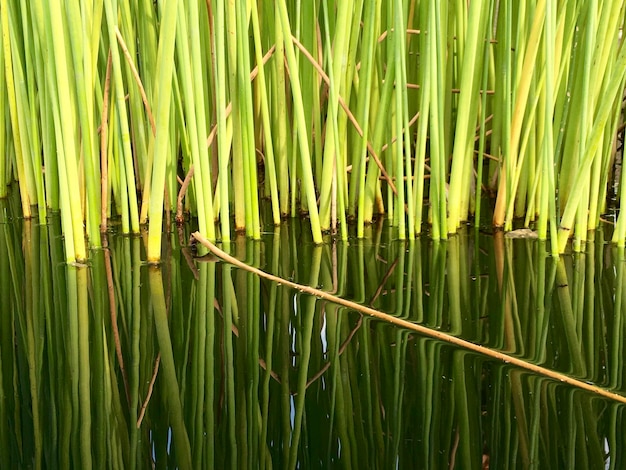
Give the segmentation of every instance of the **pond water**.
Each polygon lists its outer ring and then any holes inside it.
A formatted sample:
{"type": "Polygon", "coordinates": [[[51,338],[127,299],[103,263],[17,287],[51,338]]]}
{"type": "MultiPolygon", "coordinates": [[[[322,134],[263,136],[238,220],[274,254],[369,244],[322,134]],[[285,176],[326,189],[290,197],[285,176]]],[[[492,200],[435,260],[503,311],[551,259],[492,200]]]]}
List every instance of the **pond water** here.
{"type": "MultiPolygon", "coordinates": [[[[107,249],[94,251],[88,267],[65,265],[58,219],[42,226],[14,218],[10,200],[0,202],[0,462],[8,468],[442,468],[626,468],[625,405],[609,398],[361,314],[197,253],[188,244],[191,227],[175,229],[164,240],[162,265],[156,269],[145,264],[144,238],[107,234],[107,249]]],[[[304,221],[290,221],[254,242],[238,237],[227,250],[234,256],[268,272],[511,355],[625,396],[624,253],[605,243],[601,230],[583,253],[551,258],[543,242],[468,231],[439,244],[425,238],[411,242],[396,241],[393,230],[381,223],[370,227],[366,239],[313,246],[304,221]]]]}

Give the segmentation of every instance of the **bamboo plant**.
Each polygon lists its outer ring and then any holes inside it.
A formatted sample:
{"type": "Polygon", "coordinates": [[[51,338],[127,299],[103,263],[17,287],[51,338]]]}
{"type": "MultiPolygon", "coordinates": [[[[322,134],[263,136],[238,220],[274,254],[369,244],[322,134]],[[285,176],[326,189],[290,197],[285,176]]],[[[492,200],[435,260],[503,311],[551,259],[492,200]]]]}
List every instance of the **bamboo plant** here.
{"type": "MultiPolygon", "coordinates": [[[[536,228],[540,239],[550,239],[552,254],[563,252],[571,236],[574,250],[582,250],[589,230],[596,229],[606,208],[609,187],[623,197],[617,167],[621,161],[622,99],[626,77],[626,49],[623,45],[624,2],[620,0],[579,2],[522,2],[489,0],[443,3],[432,0],[285,2],[165,0],[159,2],[103,0],[83,2],[64,0],[32,5],[16,0],[0,2],[2,82],[0,93],[0,197],[16,179],[24,216],[44,220],[50,210],[61,210],[68,262],[88,258],[88,247],[99,247],[110,217],[121,219],[124,233],[136,233],[147,223],[150,241],[147,257],[151,263],[161,260],[162,233],[187,214],[197,218],[201,232],[213,240],[230,240],[236,231],[258,240],[265,226],[281,224],[284,216],[308,215],[315,244],[324,242],[324,232],[348,238],[347,224],[354,220],[359,238],[376,217],[387,216],[400,238],[414,239],[427,223],[432,239],[445,239],[479,214],[485,193],[494,196],[493,226],[509,231],[519,225],[536,228]],[[271,213],[263,214],[263,199],[270,199],[271,213]]],[[[626,221],[620,216],[613,241],[621,246],[626,242],[626,221]]]]}

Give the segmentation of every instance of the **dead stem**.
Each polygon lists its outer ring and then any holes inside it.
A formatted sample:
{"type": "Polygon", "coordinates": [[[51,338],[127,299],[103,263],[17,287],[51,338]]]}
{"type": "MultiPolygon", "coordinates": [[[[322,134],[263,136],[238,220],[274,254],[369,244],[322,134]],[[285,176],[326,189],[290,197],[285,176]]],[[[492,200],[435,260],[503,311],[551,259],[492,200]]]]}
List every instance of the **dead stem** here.
{"type": "Polygon", "coordinates": [[[626,397],[621,395],[541,366],[530,363],[518,358],[463,339],[441,331],[434,330],[422,325],[414,323],[354,302],[336,296],[315,288],[290,281],[268,273],[248,265],[240,261],[221,250],[198,232],[193,232],[193,237],[224,261],[228,263],[264,278],[318,298],[330,301],[369,316],[382,320],[399,327],[414,331],[422,335],[437,339],[465,349],[532,372],[552,379],[596,394],[621,403],[626,403],[626,397]]]}
{"type": "Polygon", "coordinates": [[[158,372],[160,363],[160,359],[161,355],[160,356],[160,352],[157,356],[153,370],[153,374],[151,380],[149,384],[147,396],[142,405],[138,419],[136,425],[137,428],[139,428],[141,424],[143,419],[154,388],[154,386],[158,372]]]}
{"type": "Polygon", "coordinates": [[[126,397],[129,404],[131,403],[130,394],[127,376],[125,369],[121,346],[119,331],[117,323],[117,317],[116,304],[114,290],[110,251],[108,247],[108,238],[105,234],[103,237],[103,247],[105,255],[105,267],[107,282],[107,288],[109,300],[111,322],[114,338],[116,354],[123,380],[126,397]]]}

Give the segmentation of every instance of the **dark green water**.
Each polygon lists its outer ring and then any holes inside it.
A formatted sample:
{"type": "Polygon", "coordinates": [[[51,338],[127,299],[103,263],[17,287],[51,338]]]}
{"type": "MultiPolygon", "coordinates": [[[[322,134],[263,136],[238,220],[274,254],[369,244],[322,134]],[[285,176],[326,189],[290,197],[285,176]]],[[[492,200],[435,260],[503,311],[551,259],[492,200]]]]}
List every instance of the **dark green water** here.
{"type": "MultiPolygon", "coordinates": [[[[626,468],[625,406],[615,401],[356,313],[210,259],[197,260],[187,246],[189,228],[174,231],[163,243],[164,261],[159,270],[145,265],[144,239],[108,234],[109,249],[94,252],[88,268],[65,265],[57,219],[45,227],[10,217],[15,209],[0,201],[0,460],[2,468],[452,468],[626,468]]],[[[367,240],[312,246],[308,231],[298,220],[265,235],[261,243],[238,238],[229,251],[246,262],[283,277],[323,289],[405,319],[439,329],[625,395],[624,254],[603,242],[601,231],[585,253],[550,259],[542,242],[466,232],[443,244],[424,239],[411,243],[394,240],[393,231],[381,225],[371,228],[367,240]]]]}

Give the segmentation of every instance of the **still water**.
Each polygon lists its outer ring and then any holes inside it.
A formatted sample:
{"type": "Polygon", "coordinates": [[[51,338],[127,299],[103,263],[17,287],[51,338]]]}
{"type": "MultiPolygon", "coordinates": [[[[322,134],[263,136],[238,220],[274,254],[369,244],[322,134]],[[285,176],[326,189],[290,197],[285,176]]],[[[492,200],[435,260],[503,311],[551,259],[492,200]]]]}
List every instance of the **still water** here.
{"type": "MultiPolygon", "coordinates": [[[[398,327],[267,280],[196,252],[189,244],[190,227],[176,229],[164,240],[162,265],[158,268],[145,265],[144,238],[106,234],[107,249],[94,251],[87,267],[65,265],[58,219],[43,226],[11,218],[11,208],[0,201],[0,458],[2,468],[454,468],[626,468],[626,435],[624,427],[625,404],[398,327]]],[[[289,280],[313,286],[404,319],[445,332],[625,395],[624,254],[605,242],[601,231],[583,253],[551,258],[543,242],[468,231],[438,244],[426,238],[409,243],[394,239],[394,232],[382,223],[370,228],[366,239],[313,245],[304,221],[292,221],[253,242],[237,237],[227,251],[249,264],[289,280]]]]}

